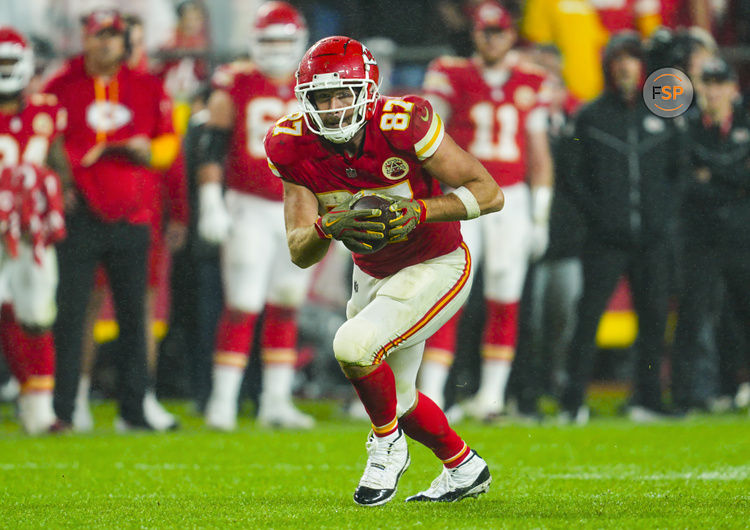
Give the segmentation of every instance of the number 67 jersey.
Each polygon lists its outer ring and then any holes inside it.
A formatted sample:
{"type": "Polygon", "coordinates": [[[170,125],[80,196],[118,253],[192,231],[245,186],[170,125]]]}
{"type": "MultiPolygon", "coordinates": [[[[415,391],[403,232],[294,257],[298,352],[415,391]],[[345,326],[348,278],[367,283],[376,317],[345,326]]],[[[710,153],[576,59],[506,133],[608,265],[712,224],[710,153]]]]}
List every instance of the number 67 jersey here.
{"type": "MultiPolygon", "coordinates": [[[[369,190],[395,197],[424,199],[442,194],[438,181],[422,169],[422,163],[436,152],[445,135],[442,121],[425,99],[415,96],[407,96],[402,99],[381,96],[377,101],[373,117],[365,123],[364,140],[360,153],[353,158],[341,153],[335,145],[310,132],[301,113],[288,116],[278,121],[266,136],[265,145],[269,166],[275,175],[290,182],[307,187],[317,196],[321,213],[329,210],[360,190],[369,190]]],[[[354,254],[354,261],[361,270],[376,278],[383,278],[411,265],[452,252],[461,244],[459,222],[421,223],[404,241],[394,242],[377,252],[367,255],[354,254]]]]}

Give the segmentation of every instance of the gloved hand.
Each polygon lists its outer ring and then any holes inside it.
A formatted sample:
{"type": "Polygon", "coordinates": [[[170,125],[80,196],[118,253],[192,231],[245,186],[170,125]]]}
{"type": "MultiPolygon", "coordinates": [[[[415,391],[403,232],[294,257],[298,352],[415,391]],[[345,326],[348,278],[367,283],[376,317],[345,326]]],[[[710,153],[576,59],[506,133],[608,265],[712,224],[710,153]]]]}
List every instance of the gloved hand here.
{"type": "Polygon", "coordinates": [[[542,258],[546,251],[549,243],[549,215],[552,197],[552,191],[551,187],[542,186],[532,189],[532,223],[531,238],[529,248],[529,256],[532,261],[536,261],[542,258]]]}
{"type": "Polygon", "coordinates": [[[529,250],[529,257],[531,261],[537,261],[543,257],[547,249],[549,241],[549,233],[547,224],[541,224],[533,223],[532,226],[529,250]]]}
{"type": "MultiPolygon", "coordinates": [[[[362,192],[358,192],[316,220],[315,227],[320,237],[326,239],[336,239],[346,242],[348,247],[352,250],[352,243],[355,247],[362,242],[379,240],[385,238],[385,223],[371,220],[381,215],[381,209],[364,209],[350,210],[351,206],[365,194],[362,192]]],[[[371,251],[371,246],[363,247],[371,251]]]]}
{"type": "Polygon", "coordinates": [[[215,244],[220,244],[224,242],[228,235],[231,223],[231,219],[226,207],[223,196],[221,184],[217,182],[211,182],[200,185],[199,193],[199,209],[198,232],[201,237],[207,242],[215,244]]]}
{"type": "Polygon", "coordinates": [[[426,207],[423,201],[419,199],[400,199],[392,204],[389,209],[397,214],[396,217],[389,221],[389,237],[391,242],[404,240],[409,233],[425,220],[426,216],[426,207]]]}

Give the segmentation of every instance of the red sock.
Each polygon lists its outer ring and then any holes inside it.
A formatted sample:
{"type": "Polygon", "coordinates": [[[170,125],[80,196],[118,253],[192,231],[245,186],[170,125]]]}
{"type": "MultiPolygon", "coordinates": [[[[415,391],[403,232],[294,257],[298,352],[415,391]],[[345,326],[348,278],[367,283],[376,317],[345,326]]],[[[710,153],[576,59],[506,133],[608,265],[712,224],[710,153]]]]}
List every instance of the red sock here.
{"type": "Polygon", "coordinates": [[[518,314],[519,306],[519,302],[505,303],[487,300],[486,304],[487,318],[484,333],[483,344],[498,346],[506,346],[515,347],[517,342],[518,314]]]}
{"type": "Polygon", "coordinates": [[[54,386],[55,360],[55,351],[53,335],[51,330],[36,334],[21,329],[19,336],[19,349],[22,353],[26,380],[22,385],[22,389],[26,392],[31,391],[51,391],[54,386]]]}
{"type": "Polygon", "coordinates": [[[225,308],[217,327],[216,338],[216,350],[219,352],[230,352],[249,356],[252,342],[255,324],[257,320],[256,314],[233,311],[225,308]]]}
{"type": "Polygon", "coordinates": [[[358,379],[350,379],[371,420],[376,436],[382,437],[397,431],[398,423],[396,416],[397,401],[394,375],[389,365],[383,362],[375,370],[366,376],[358,379]]]}
{"type": "Polygon", "coordinates": [[[412,412],[400,418],[400,423],[404,432],[411,438],[421,443],[433,451],[436,456],[442,461],[447,468],[453,468],[462,463],[470,451],[468,446],[449,425],[444,413],[433,401],[423,394],[419,392],[417,405],[412,412]]]}
{"type": "Polygon", "coordinates": [[[457,337],[457,327],[462,313],[462,309],[459,309],[441,328],[430,337],[426,341],[425,349],[437,349],[455,354],[457,337]]]}
{"type": "Polygon", "coordinates": [[[3,304],[0,314],[0,343],[9,368],[14,377],[18,380],[21,385],[25,382],[28,376],[25,370],[23,352],[20,345],[22,331],[21,327],[16,320],[12,307],[8,304],[3,304]]]}
{"type": "Polygon", "coordinates": [[[270,305],[266,305],[261,341],[262,348],[281,349],[290,349],[296,348],[297,340],[296,309],[292,308],[270,305]]]}

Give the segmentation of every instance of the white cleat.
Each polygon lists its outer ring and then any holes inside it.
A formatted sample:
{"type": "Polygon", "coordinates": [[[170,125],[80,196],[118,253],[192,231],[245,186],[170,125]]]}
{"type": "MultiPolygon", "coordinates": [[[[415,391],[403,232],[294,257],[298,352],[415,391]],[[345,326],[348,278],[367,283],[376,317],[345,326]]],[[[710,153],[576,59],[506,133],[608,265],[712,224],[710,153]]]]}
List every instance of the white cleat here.
{"type": "Polygon", "coordinates": [[[364,406],[359,399],[353,399],[350,403],[346,410],[346,413],[349,418],[356,421],[365,421],[370,423],[370,419],[368,414],[364,406]]]}
{"type": "Polygon", "coordinates": [[[750,382],[744,382],[739,385],[734,399],[734,403],[737,408],[744,408],[750,406],[750,382]]]}
{"type": "Polygon", "coordinates": [[[77,432],[91,432],[94,428],[94,422],[89,403],[88,402],[82,403],[77,400],[76,401],[72,417],[73,430],[77,432]]]}
{"type": "Polygon", "coordinates": [[[205,423],[210,428],[223,431],[235,431],[237,424],[237,404],[235,400],[228,401],[220,399],[212,395],[207,403],[205,413],[205,423]]]}
{"type": "Polygon", "coordinates": [[[477,395],[462,403],[461,407],[465,415],[477,421],[489,422],[498,417],[501,413],[503,408],[499,401],[490,402],[477,395]]]}
{"type": "Polygon", "coordinates": [[[10,377],[6,383],[0,385],[0,401],[6,402],[10,402],[16,400],[20,394],[20,385],[15,377],[10,377]]]}
{"type": "Polygon", "coordinates": [[[466,418],[466,414],[464,410],[459,403],[454,404],[445,411],[446,418],[451,425],[462,422],[466,418]]]}
{"type": "Polygon", "coordinates": [[[54,413],[52,403],[52,392],[29,392],[18,397],[19,417],[23,428],[26,433],[32,435],[36,435],[48,433],[57,420],[54,413]]]}
{"type": "Polygon", "coordinates": [[[376,506],[384,504],[391,500],[396,492],[399,479],[409,466],[410,460],[406,437],[399,427],[397,431],[385,437],[378,437],[371,431],[368,437],[367,446],[368,460],[363,474],[355,491],[353,498],[356,503],[362,506],[376,506]]]}
{"type": "Polygon", "coordinates": [[[579,426],[583,426],[587,425],[590,419],[590,409],[585,404],[578,408],[574,416],[570,411],[562,410],[557,417],[557,423],[561,425],[570,425],[574,424],[579,426]]]}
{"type": "Polygon", "coordinates": [[[259,408],[258,419],[259,424],[265,427],[294,430],[307,430],[312,429],[315,425],[315,421],[313,417],[300,411],[290,402],[283,401],[265,404],[261,398],[261,404],[259,408]]]}
{"type": "Polygon", "coordinates": [[[486,463],[473,449],[468,458],[458,466],[452,469],[444,468],[440,475],[435,479],[427,490],[407,498],[407,502],[417,501],[432,502],[454,502],[469,497],[476,497],[488,491],[492,480],[489,469],[486,463]]]}
{"type": "Polygon", "coordinates": [[[154,430],[159,431],[175,430],[179,428],[179,423],[175,417],[165,409],[157,399],[153,391],[147,391],[144,397],[143,404],[143,410],[146,421],[152,426],[154,430]]]}

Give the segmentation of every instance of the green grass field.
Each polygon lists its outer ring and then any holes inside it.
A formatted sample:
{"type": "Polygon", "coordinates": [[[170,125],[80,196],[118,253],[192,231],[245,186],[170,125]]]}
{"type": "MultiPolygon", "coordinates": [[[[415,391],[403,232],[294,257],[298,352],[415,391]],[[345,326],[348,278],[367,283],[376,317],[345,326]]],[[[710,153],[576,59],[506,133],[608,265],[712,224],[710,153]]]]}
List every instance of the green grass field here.
{"type": "Polygon", "coordinates": [[[112,426],[114,409],[106,404],[95,407],[98,428],[93,434],[31,439],[18,432],[9,404],[0,407],[0,528],[84,527],[345,528],[745,528],[750,527],[750,418],[746,412],[710,417],[706,416],[642,427],[617,418],[599,419],[584,427],[461,424],[456,428],[489,463],[494,479],[489,494],[455,504],[432,505],[404,503],[406,496],[426,488],[439,471],[437,460],[423,447],[411,442],[412,465],[402,479],[395,500],[381,508],[356,507],[351,498],[365,461],[366,424],[344,420],[333,403],[302,403],[301,407],[317,415],[320,427],[305,433],[276,432],[257,428],[249,418],[242,421],[238,432],[227,434],[206,431],[181,403],[170,404],[183,420],[183,429],[177,433],[115,435],[112,426]]]}

